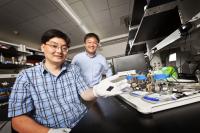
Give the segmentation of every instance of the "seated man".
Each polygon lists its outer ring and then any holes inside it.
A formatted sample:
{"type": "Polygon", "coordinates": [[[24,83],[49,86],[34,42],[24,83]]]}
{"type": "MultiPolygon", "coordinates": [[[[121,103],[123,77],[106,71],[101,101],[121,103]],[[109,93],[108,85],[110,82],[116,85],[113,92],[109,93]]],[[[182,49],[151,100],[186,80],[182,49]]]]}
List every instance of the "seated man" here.
{"type": "Polygon", "coordinates": [[[93,89],[89,88],[84,81],[77,66],[69,64],[65,61],[68,51],[70,40],[67,35],[62,32],[58,30],[53,29],[45,32],[42,37],[41,40],[42,43],[41,48],[44,53],[45,60],[38,65],[21,71],[16,80],[14,85],[9,99],[8,116],[12,118],[12,125],[14,129],[18,132],[23,133],[66,133],[70,132],[70,129],[74,127],[87,111],[86,106],[82,102],[83,100],[88,101],[94,100],[97,97],[102,96],[104,97],[116,95],[122,93],[122,89],[130,85],[125,82],[113,83],[108,79],[103,80],[101,83],[93,87],[93,89]]]}

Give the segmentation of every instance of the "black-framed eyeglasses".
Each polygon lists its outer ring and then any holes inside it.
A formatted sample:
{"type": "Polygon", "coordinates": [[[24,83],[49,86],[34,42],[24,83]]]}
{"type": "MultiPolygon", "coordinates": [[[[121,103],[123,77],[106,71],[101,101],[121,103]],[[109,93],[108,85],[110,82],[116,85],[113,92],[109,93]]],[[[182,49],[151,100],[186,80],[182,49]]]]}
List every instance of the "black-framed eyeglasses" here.
{"type": "Polygon", "coordinates": [[[47,42],[49,43],[44,43],[47,45],[52,49],[56,51],[57,50],[61,49],[63,53],[64,52],[68,52],[68,48],[67,44],[65,45],[59,46],[59,43],[51,41],[47,42]]]}

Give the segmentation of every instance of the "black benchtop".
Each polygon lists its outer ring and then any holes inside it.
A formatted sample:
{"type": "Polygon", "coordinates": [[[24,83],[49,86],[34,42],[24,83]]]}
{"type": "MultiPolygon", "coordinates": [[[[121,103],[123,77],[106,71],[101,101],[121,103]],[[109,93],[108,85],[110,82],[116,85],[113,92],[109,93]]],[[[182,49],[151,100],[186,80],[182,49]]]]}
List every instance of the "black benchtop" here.
{"type": "Polygon", "coordinates": [[[150,133],[176,133],[174,132],[180,133],[187,132],[189,133],[200,132],[200,103],[196,103],[163,111],[147,115],[139,113],[138,111],[127,104],[117,97],[110,97],[108,98],[98,98],[96,102],[92,105],[87,113],[73,129],[70,133],[127,133],[139,133],[143,132],[150,133]]]}

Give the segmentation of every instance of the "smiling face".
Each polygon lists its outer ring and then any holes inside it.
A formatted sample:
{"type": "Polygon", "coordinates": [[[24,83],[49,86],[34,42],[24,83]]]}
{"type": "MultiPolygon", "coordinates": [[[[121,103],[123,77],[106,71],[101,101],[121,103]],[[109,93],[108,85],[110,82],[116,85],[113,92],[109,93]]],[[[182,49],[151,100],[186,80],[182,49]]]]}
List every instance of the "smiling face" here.
{"type": "Polygon", "coordinates": [[[62,65],[64,62],[67,56],[67,48],[68,50],[66,43],[64,39],[56,37],[54,37],[52,38],[44,44],[42,44],[41,48],[44,53],[45,57],[45,61],[51,64],[53,64],[62,65]]]}
{"type": "Polygon", "coordinates": [[[94,37],[90,37],[86,39],[85,42],[85,48],[87,53],[91,55],[94,55],[96,52],[98,45],[98,40],[94,37]]]}

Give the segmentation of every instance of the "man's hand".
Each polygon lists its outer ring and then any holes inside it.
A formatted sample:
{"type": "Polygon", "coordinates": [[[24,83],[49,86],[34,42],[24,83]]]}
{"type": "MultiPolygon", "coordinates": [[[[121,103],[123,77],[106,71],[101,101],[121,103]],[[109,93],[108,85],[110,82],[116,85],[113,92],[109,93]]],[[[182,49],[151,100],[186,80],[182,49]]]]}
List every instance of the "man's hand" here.
{"type": "Polygon", "coordinates": [[[68,133],[72,130],[71,129],[67,128],[61,128],[55,129],[51,128],[48,132],[49,133],[68,133]]]}
{"type": "Polygon", "coordinates": [[[110,77],[101,81],[101,82],[93,87],[93,90],[94,96],[99,97],[101,96],[104,97],[112,96],[121,94],[125,91],[123,91],[126,87],[126,89],[129,88],[130,88],[130,84],[128,84],[126,79],[119,81],[115,83],[114,83],[111,81],[117,78],[117,76],[113,76],[111,77],[110,77]]]}

